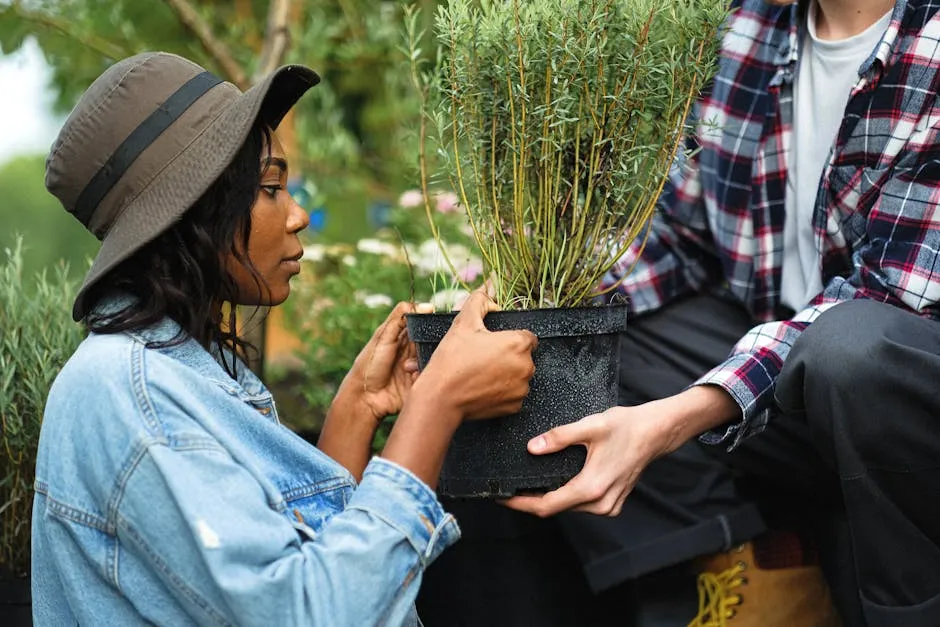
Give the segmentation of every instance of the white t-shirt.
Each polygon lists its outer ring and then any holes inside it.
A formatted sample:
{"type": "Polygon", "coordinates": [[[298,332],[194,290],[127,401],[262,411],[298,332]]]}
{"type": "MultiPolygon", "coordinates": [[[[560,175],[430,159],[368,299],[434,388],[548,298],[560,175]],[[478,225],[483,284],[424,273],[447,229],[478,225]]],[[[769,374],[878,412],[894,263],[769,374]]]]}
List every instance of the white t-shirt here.
{"type": "Polygon", "coordinates": [[[851,90],[859,80],[858,70],[880,41],[890,22],[891,11],[863,32],[843,40],[821,40],[817,37],[815,19],[817,6],[814,0],[808,8],[808,26],[793,88],[794,110],[792,143],[788,165],[781,291],[781,303],[799,311],[822,290],[821,263],[813,228],[813,211],[823,172],[842,121],[851,90]]]}

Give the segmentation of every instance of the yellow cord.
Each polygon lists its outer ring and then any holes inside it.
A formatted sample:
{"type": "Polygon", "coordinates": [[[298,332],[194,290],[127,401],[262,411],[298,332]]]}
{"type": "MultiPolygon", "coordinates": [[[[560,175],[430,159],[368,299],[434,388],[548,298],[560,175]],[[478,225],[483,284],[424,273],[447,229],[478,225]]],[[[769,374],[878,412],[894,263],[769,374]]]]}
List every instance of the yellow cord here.
{"type": "Polygon", "coordinates": [[[734,589],[746,583],[746,579],[740,575],[746,570],[746,565],[740,561],[732,567],[718,574],[707,572],[701,573],[698,578],[699,612],[696,618],[690,623],[688,627],[727,627],[728,621],[734,617],[737,608],[743,601],[742,595],[733,593],[734,589]]]}

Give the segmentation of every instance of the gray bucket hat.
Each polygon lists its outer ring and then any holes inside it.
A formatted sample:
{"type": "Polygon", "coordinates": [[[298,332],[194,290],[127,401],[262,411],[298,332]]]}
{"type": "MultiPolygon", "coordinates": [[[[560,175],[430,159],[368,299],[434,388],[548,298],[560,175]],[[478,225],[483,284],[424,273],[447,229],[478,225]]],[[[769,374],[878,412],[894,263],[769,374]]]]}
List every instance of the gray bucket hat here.
{"type": "Polygon", "coordinates": [[[81,97],[53,144],[46,165],[46,187],[102,244],[73,305],[73,317],[80,321],[87,312],[86,296],[90,287],[116,266],[177,222],[231,163],[258,118],[274,129],[297,100],[320,80],[315,72],[298,64],[281,67],[244,93],[189,60],[168,53],[152,52],[129,57],[109,67],[81,97]]]}

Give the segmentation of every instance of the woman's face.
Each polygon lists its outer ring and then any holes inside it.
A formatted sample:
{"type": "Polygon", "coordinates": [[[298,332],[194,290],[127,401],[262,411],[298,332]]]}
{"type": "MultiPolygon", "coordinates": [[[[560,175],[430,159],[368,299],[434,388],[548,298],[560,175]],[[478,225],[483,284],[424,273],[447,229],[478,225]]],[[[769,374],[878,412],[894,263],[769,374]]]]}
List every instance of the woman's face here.
{"type": "Polygon", "coordinates": [[[238,289],[237,304],[246,305],[278,305],[285,301],[290,292],[289,279],[300,272],[300,258],[304,252],[298,234],[309,225],[309,216],[293,199],[287,190],[288,166],[283,148],[276,136],[272,132],[270,151],[262,150],[262,169],[259,193],[251,209],[251,228],[249,236],[247,255],[266,285],[258,286],[253,273],[232,255],[226,260],[226,267],[235,281],[238,289]]]}

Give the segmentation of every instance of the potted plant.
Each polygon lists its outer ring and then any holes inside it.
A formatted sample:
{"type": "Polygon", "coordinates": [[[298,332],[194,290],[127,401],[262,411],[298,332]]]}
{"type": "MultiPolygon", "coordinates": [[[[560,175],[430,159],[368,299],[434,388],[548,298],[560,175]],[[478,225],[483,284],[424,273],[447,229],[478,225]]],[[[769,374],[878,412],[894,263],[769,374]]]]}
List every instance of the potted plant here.
{"type": "Polygon", "coordinates": [[[62,264],[49,275],[43,271],[28,281],[23,272],[22,247],[19,241],[14,249],[6,251],[6,259],[0,261],[0,616],[4,616],[3,625],[31,625],[31,609],[29,589],[30,538],[35,460],[43,410],[49,388],[61,367],[82,340],[83,330],[71,319],[71,306],[77,286],[62,264]]]}
{"type": "MultiPolygon", "coordinates": [[[[446,181],[458,194],[501,310],[486,317],[491,329],[527,328],[540,337],[531,392],[519,414],[496,421],[464,424],[452,443],[441,478],[441,492],[451,496],[508,496],[522,491],[555,489],[581,469],[586,451],[579,447],[541,458],[526,453],[526,440],[552,427],[605,409],[617,402],[618,336],[626,327],[626,307],[622,304],[599,306],[601,280],[634,241],[644,236],[671,167],[684,156],[683,137],[694,100],[715,71],[721,24],[727,15],[725,0],[629,0],[449,0],[437,9],[433,31],[440,52],[433,67],[422,66],[418,20],[412,12],[407,20],[413,82],[422,95],[419,166],[425,199],[434,183],[446,181]]],[[[453,314],[410,315],[408,327],[423,366],[449,325],[453,314]]],[[[425,210],[435,236],[434,216],[429,203],[425,210]]]]}

